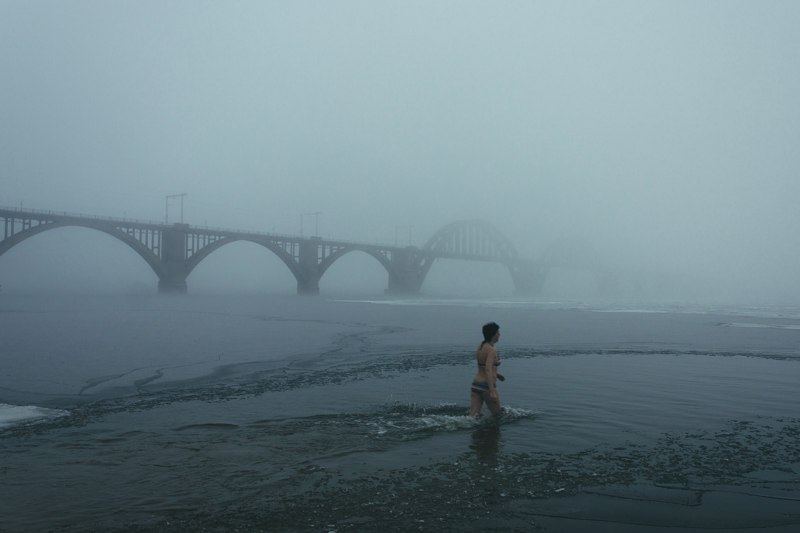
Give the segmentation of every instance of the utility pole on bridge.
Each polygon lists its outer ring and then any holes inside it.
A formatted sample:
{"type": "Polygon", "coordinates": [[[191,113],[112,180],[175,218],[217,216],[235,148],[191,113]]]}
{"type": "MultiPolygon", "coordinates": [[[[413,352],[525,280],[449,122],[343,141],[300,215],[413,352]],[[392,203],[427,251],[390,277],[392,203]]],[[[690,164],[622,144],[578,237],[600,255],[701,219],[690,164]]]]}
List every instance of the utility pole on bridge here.
{"type": "Polygon", "coordinates": [[[165,195],[165,224],[168,224],[169,204],[171,199],[180,198],[180,223],[182,224],[184,221],[184,199],[187,195],[187,193],[179,193],[181,194],[165,195]]]}
{"type": "Polygon", "coordinates": [[[395,246],[399,246],[398,239],[398,234],[399,230],[404,229],[408,229],[408,246],[411,246],[413,240],[412,238],[414,225],[407,225],[405,226],[395,226],[395,246]]]}
{"type": "Polygon", "coordinates": [[[300,218],[300,236],[304,236],[303,227],[304,216],[315,216],[315,231],[314,236],[319,237],[319,215],[322,213],[318,211],[317,212],[301,213],[300,218]]]}

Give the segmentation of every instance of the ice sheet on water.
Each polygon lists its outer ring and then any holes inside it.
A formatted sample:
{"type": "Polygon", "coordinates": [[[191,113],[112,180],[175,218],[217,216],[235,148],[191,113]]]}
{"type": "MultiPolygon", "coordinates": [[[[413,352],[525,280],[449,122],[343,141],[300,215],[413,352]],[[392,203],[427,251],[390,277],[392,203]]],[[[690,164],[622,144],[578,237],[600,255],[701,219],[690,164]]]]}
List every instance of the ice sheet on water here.
{"type": "Polygon", "coordinates": [[[336,301],[346,303],[362,303],[395,306],[447,306],[467,308],[472,307],[543,310],[580,310],[594,312],[644,314],[710,314],[772,318],[800,319],[800,307],[792,305],[768,305],[702,304],[679,302],[654,302],[588,301],[560,299],[514,297],[510,298],[439,298],[427,297],[421,298],[341,299],[336,301]]]}
{"type": "Polygon", "coordinates": [[[31,405],[23,406],[0,403],[0,428],[5,428],[13,425],[54,418],[67,415],[67,411],[52,409],[31,405]]]}
{"type": "Polygon", "coordinates": [[[721,324],[726,327],[745,328],[756,328],[779,329],[800,330],[800,324],[783,324],[761,323],[734,322],[730,323],[721,324]]]}

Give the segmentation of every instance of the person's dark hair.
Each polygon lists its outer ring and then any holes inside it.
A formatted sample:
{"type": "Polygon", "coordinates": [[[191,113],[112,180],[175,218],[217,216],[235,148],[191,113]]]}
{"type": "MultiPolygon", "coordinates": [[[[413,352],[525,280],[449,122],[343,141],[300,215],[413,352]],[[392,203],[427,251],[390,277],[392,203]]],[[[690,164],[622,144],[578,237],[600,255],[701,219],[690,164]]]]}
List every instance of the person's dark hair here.
{"type": "Polygon", "coordinates": [[[500,328],[498,324],[494,322],[490,322],[482,326],[482,331],[484,339],[483,343],[490,342],[496,333],[498,332],[500,328]]]}

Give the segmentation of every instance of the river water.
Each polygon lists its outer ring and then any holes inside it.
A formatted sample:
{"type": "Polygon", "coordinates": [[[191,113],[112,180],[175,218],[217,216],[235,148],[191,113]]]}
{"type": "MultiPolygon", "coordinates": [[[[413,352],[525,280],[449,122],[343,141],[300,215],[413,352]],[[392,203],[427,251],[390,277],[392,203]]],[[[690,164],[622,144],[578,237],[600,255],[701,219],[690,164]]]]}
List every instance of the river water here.
{"type": "Polygon", "coordinates": [[[431,531],[500,530],[537,531],[797,531],[800,518],[800,308],[607,305],[525,300],[366,300],[287,296],[47,297],[1,295],[0,304],[0,531],[431,531]],[[497,346],[506,380],[499,388],[506,413],[499,419],[466,417],[481,325],[491,319],[500,323],[502,337],[497,346]]]}

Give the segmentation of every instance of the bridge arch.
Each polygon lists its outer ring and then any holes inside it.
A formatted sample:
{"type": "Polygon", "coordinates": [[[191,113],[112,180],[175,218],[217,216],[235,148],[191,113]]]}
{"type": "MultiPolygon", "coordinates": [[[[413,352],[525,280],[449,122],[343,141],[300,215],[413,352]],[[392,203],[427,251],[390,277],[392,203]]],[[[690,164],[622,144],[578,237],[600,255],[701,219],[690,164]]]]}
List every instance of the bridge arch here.
{"type": "Polygon", "coordinates": [[[321,262],[319,267],[320,275],[323,275],[334,263],[345,255],[354,252],[361,252],[375,259],[386,269],[387,273],[391,275],[393,272],[393,266],[391,260],[385,255],[369,248],[356,245],[344,247],[329,255],[321,262]]]}
{"type": "MultiPolygon", "coordinates": [[[[390,253],[385,250],[381,251],[369,247],[352,244],[339,248],[322,259],[319,265],[318,270],[321,283],[323,277],[330,272],[332,267],[338,263],[352,263],[348,266],[353,266],[361,272],[361,281],[368,284],[377,283],[379,270],[384,271],[390,280],[396,269],[392,261],[390,253]],[[374,267],[375,271],[364,269],[370,266],[374,267]],[[358,261],[366,261],[369,265],[362,262],[359,266],[358,261]],[[370,259],[362,259],[353,256],[358,256],[370,259]]],[[[336,278],[342,271],[332,272],[332,277],[336,278]]],[[[343,281],[346,286],[347,281],[343,278],[337,286],[341,286],[343,281]]],[[[382,282],[386,283],[386,278],[382,278],[382,282]]]]}
{"type": "MultiPolygon", "coordinates": [[[[281,249],[267,246],[252,235],[246,235],[241,238],[224,237],[210,243],[195,244],[195,249],[187,245],[187,258],[184,262],[184,273],[186,284],[191,290],[206,293],[246,293],[250,292],[282,294],[294,292],[298,274],[294,264],[290,263],[291,253],[287,254],[281,249]]],[[[186,240],[191,242],[193,236],[189,235],[186,240]]]]}
{"type": "Polygon", "coordinates": [[[423,250],[430,252],[435,252],[441,255],[456,255],[460,258],[470,258],[508,263],[516,261],[519,255],[516,249],[509,239],[498,229],[494,225],[482,220],[464,220],[451,223],[438,230],[424,245],[423,250]]]}
{"type": "Polygon", "coordinates": [[[20,243],[36,235],[55,229],[70,227],[81,227],[100,231],[113,237],[130,247],[147,263],[156,275],[160,278],[164,275],[164,268],[158,256],[137,239],[113,226],[100,223],[95,224],[79,221],[56,221],[49,223],[36,225],[18,233],[0,242],[0,255],[2,255],[20,243]]]}
{"type": "Polygon", "coordinates": [[[267,249],[274,253],[289,269],[298,281],[305,277],[294,258],[281,247],[270,241],[251,237],[225,237],[207,245],[194,254],[187,260],[186,267],[186,272],[187,276],[206,258],[212,253],[226,245],[236,242],[251,242],[267,249]]]}
{"type": "Polygon", "coordinates": [[[519,254],[513,244],[502,232],[489,222],[477,219],[472,219],[453,222],[444,226],[431,236],[422,249],[419,271],[419,287],[431,269],[436,257],[445,258],[478,260],[501,263],[507,267],[516,288],[520,290],[519,254]]]}

